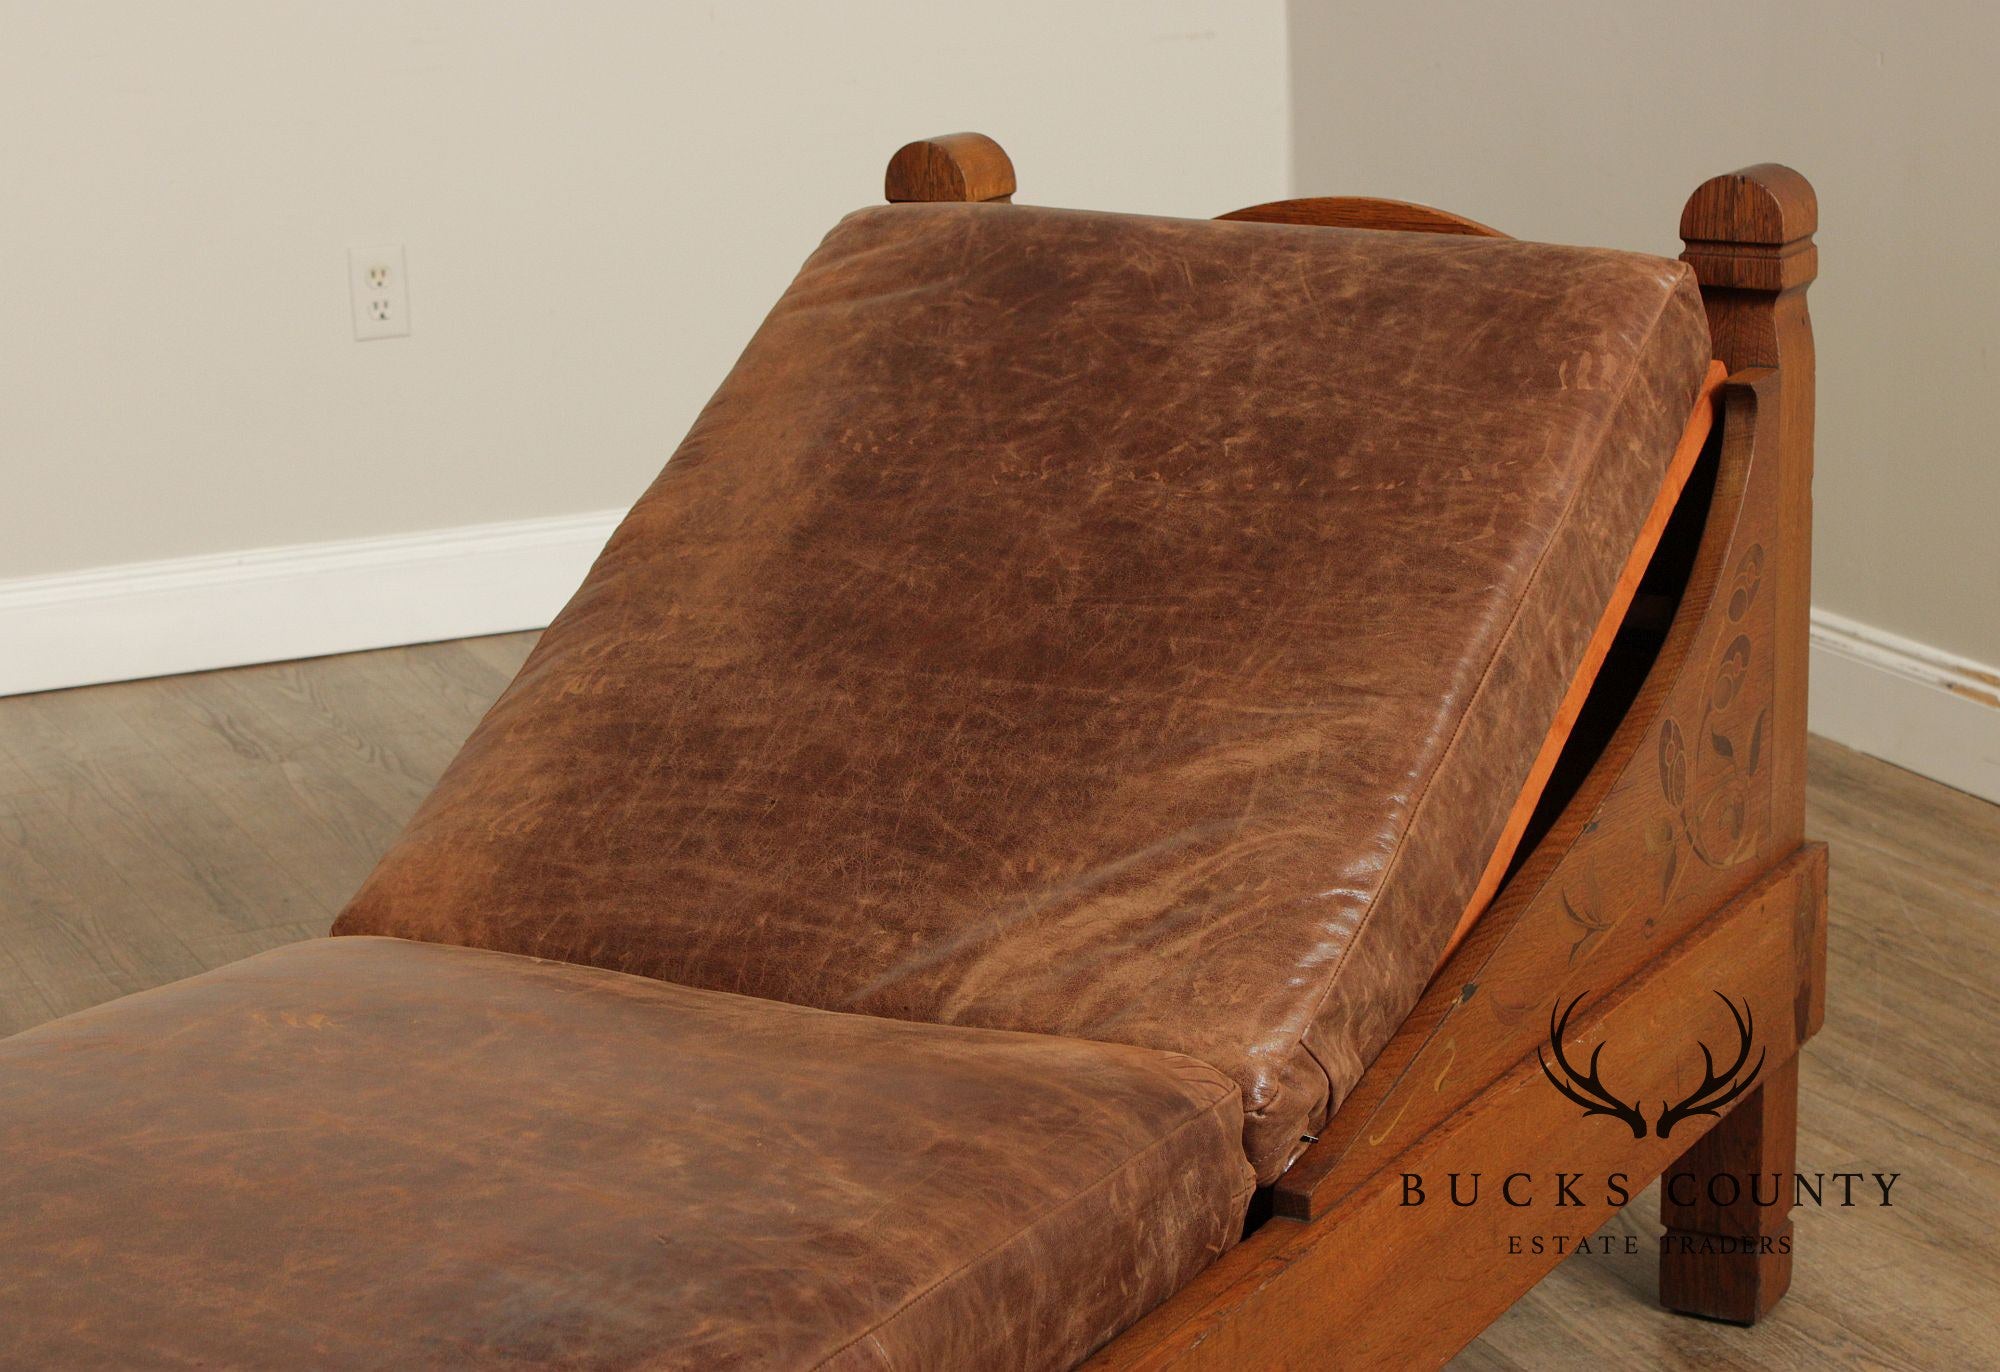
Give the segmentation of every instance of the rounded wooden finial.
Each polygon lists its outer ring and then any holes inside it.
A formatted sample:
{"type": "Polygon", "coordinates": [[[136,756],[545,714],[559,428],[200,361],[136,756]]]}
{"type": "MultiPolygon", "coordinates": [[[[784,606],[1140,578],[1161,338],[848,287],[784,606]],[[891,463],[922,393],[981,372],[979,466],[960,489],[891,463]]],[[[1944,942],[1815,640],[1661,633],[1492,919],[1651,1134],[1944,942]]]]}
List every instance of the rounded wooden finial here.
{"type": "Polygon", "coordinates": [[[1679,231],[1687,247],[1682,259],[1695,267],[1703,285],[1778,292],[1806,285],[1816,276],[1817,251],[1811,240],[1817,228],[1817,198],[1812,186],[1798,171],[1769,162],[1713,178],[1699,186],[1685,205],[1679,231]]]}
{"type": "Polygon", "coordinates": [[[1817,229],[1817,197],[1810,183],[1798,172],[1781,164],[1765,163],[1709,179],[1688,200],[1680,220],[1683,239],[1778,245],[1811,236],[1817,229]]]}
{"type": "Polygon", "coordinates": [[[978,133],[965,132],[938,136],[906,144],[890,159],[885,180],[885,198],[891,202],[981,202],[1010,200],[1016,188],[1015,171],[1005,151],[993,139],[978,133]]]}

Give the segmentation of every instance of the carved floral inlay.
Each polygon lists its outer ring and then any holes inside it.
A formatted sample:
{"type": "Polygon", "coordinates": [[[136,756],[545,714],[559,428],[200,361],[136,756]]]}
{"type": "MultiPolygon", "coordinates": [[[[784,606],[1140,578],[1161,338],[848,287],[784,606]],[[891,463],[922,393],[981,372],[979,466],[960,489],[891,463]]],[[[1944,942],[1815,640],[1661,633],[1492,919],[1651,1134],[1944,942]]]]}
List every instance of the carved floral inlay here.
{"type": "MultiPolygon", "coordinates": [[[[1724,644],[1693,694],[1660,720],[1652,750],[1662,811],[1643,828],[1645,850],[1659,863],[1658,900],[1640,901],[1642,910],[1661,907],[1687,874],[1689,858],[1719,871],[1737,865],[1755,852],[1765,817],[1761,796],[1770,724],[1772,673],[1758,661],[1750,615],[1762,588],[1765,554],[1761,544],[1752,544],[1737,558],[1722,609],[1718,640],[1724,644]]],[[[1568,934],[1568,962],[1574,966],[1624,919],[1619,900],[1607,901],[1594,865],[1586,865],[1562,884],[1559,903],[1568,934]]],[[[1655,920],[1647,914],[1643,934],[1651,938],[1655,920]]]]}
{"type": "MultiPolygon", "coordinates": [[[[1655,825],[1647,844],[1662,860],[1660,890],[1664,898],[1682,873],[1683,850],[1712,868],[1727,868],[1745,859],[1756,848],[1762,816],[1755,787],[1764,763],[1771,708],[1771,673],[1751,671],[1756,651],[1749,633],[1736,632],[1716,660],[1691,733],[1672,715],[1662,720],[1657,743],[1659,786],[1670,812],[1655,825]]],[[[1765,552],[1755,543],[1740,556],[1725,607],[1726,624],[1735,627],[1744,621],[1760,591],[1765,552]]]]}

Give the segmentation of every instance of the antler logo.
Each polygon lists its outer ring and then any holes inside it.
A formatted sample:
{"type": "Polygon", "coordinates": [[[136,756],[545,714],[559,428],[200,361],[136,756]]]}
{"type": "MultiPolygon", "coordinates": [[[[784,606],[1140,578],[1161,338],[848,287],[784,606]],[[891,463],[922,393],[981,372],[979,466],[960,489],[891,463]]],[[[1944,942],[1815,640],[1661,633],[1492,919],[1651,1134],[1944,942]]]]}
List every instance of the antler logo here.
{"type": "Polygon", "coordinates": [[[1631,1127],[1635,1140],[1646,1137],[1647,1125],[1635,1102],[1629,1104],[1612,1094],[1599,1077],[1598,1063],[1605,1045],[1601,1043],[1591,1052],[1589,1073],[1579,1073],[1567,1060],[1562,1046],[1571,1015],[1584,997],[1580,993],[1558,1017],[1555,1005],[1551,1008],[1550,1046],[1563,1075],[1559,1077],[1538,1049],[1538,1059],[1546,1076],[1560,1093],[1583,1108],[1584,1116],[1602,1115],[1620,1119],[1631,1127]]]}
{"type": "Polygon", "coordinates": [[[1680,1101],[1671,1105],[1663,1101],[1655,1126],[1657,1135],[1663,1139],[1669,1136],[1675,1124],[1698,1115],[1719,1115],[1721,1109],[1748,1091],[1755,1082],[1765,1060],[1765,1051],[1760,1051],[1758,1059],[1740,1079],[1752,1044],[1753,1024],[1747,1000],[1741,1010],[1724,994],[1716,992],[1729,1010],[1739,1032],[1739,1046],[1735,1060],[1723,1073],[1716,1073],[1714,1059],[1705,1041],[1699,1044],[1706,1065],[1702,1084],[1680,1101]]]}
{"type": "MultiPolygon", "coordinates": [[[[1744,1071],[1752,1044],[1754,1022],[1747,1001],[1741,1009],[1725,995],[1715,992],[1729,1010],[1739,1034],[1739,1046],[1733,1063],[1718,1073],[1713,1055],[1705,1041],[1698,1042],[1705,1064],[1703,1083],[1677,1103],[1663,1101],[1653,1126],[1658,1137],[1668,1138],[1676,1124],[1699,1115],[1715,1116],[1754,1086],[1765,1060],[1765,1051],[1744,1071]]],[[[1538,1059],[1547,1078],[1560,1093],[1583,1108],[1583,1116],[1601,1115],[1619,1119],[1631,1128],[1634,1139],[1644,1139],[1648,1126],[1636,1100],[1628,1103],[1612,1092],[1600,1078],[1599,1061],[1605,1045],[1601,1042],[1592,1051],[1587,1072],[1579,1072],[1566,1057],[1563,1044],[1571,1017],[1585,996],[1580,994],[1558,1013],[1559,1002],[1551,1008],[1549,1044],[1556,1065],[1554,1069],[1538,1047],[1538,1059]]]]}

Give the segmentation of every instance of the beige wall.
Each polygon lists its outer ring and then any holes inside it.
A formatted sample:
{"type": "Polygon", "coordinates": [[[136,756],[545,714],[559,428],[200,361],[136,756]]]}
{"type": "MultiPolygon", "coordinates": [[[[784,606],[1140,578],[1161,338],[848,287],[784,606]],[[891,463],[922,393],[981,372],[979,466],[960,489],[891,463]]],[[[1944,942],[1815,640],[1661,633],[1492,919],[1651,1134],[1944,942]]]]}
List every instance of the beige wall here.
{"type": "Polygon", "coordinates": [[[1687,0],[1669,11],[1569,0],[1511,5],[1373,0],[1032,0],[959,6],[926,0],[697,4],[676,0],[0,0],[0,693],[544,623],[586,564],[607,521],[656,470],[799,261],[838,214],[875,198],[885,157],[904,138],[969,126],[998,134],[1017,157],[1026,200],[1200,215],[1294,191],[1358,191],[1443,203],[1527,236],[1673,250],[1678,205],[1703,176],[1761,158],[1793,162],[1821,188],[1823,276],[1813,295],[1822,351],[1814,728],[2000,799],[2000,711],[1986,707],[2000,654],[1995,319],[2000,317],[1999,87],[1989,76],[2000,8],[1962,5],[1687,0]],[[408,340],[352,341],[346,248],[406,245],[415,331],[408,340]]]}
{"type": "Polygon", "coordinates": [[[1705,176],[1759,160],[1786,161],[1813,179],[1821,199],[1821,277],[1811,296],[1820,360],[1815,600],[1821,607],[1933,647],[2000,664],[2000,350],[2000,251],[2000,83],[1993,76],[2000,7],[1984,4],[1681,0],[1667,7],[1566,0],[1509,5],[1294,2],[1290,19],[1296,189],[1301,193],[1369,193],[1445,205],[1521,236],[1675,252],[1678,207],[1705,176]]]}
{"type": "Polygon", "coordinates": [[[885,159],[906,138],[970,126],[1002,138],[1032,200],[1202,214],[1279,192],[1288,168],[1281,0],[953,5],[494,0],[174,0],[0,0],[0,477],[0,579],[136,561],[597,510],[627,503],[665,458],[796,266],[840,213],[878,198],[885,159]],[[407,246],[413,337],[356,344],[351,337],[345,250],[384,243],[407,246]]]}

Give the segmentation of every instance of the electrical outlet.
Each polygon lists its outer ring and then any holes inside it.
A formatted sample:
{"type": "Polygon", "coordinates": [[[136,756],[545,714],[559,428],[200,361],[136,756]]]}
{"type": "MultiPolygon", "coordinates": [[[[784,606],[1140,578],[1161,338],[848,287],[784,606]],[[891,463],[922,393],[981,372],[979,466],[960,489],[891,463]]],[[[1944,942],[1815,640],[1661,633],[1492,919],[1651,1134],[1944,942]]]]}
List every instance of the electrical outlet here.
{"type": "Polygon", "coordinates": [[[367,249],[355,248],[349,251],[350,290],[355,338],[359,341],[410,335],[409,305],[404,250],[401,244],[367,249]]]}

